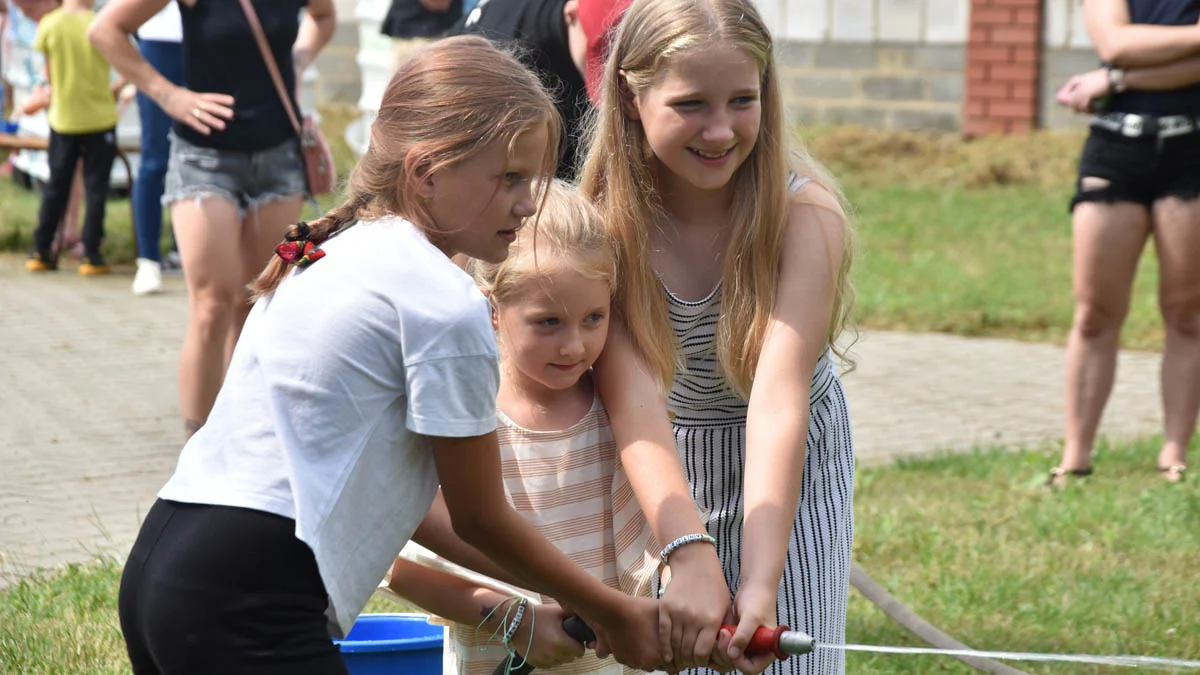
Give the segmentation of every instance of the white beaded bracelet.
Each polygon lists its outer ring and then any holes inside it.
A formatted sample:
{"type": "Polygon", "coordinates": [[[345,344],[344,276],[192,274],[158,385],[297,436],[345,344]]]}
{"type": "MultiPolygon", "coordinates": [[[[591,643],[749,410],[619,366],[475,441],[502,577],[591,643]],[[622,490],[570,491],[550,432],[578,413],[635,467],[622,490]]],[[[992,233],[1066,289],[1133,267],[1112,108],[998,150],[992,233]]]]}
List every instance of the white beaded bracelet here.
{"type": "Polygon", "coordinates": [[[715,547],[717,543],[713,537],[706,533],[695,533],[682,536],[676,539],[663,548],[659,556],[660,566],[667,566],[669,556],[677,549],[685,545],[697,542],[707,542],[715,547]]]}
{"type": "Polygon", "coordinates": [[[526,610],[528,602],[525,598],[521,598],[518,603],[511,620],[502,638],[502,644],[509,648],[512,639],[518,630],[526,610]]]}

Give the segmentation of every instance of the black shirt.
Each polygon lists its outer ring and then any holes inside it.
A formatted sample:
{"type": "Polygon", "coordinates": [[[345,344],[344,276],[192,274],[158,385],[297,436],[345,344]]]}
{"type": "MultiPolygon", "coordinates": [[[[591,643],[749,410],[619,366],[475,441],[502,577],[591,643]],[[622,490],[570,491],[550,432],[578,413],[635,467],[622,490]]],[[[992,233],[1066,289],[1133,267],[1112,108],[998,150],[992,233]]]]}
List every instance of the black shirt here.
{"type": "MultiPolygon", "coordinates": [[[[1109,109],[1114,111],[1162,116],[1179,114],[1200,115],[1200,82],[1183,88],[1165,91],[1127,91],[1113,96],[1109,109]]],[[[1128,0],[1131,23],[1165,26],[1195,25],[1200,17],[1200,0],[1128,0]]]]}
{"type": "Polygon", "coordinates": [[[417,0],[393,0],[381,27],[382,34],[395,38],[429,38],[438,37],[458,20],[463,15],[463,0],[452,0],[446,12],[433,12],[427,9],[417,0]]]}
{"type": "Polygon", "coordinates": [[[565,124],[557,175],[566,180],[574,179],[583,127],[589,106],[584,80],[571,58],[563,10],[566,0],[482,0],[479,4],[448,31],[448,35],[479,34],[498,44],[516,44],[518,55],[526,66],[536,73],[553,96],[565,124]]]}
{"type": "MultiPolygon", "coordinates": [[[[199,0],[191,7],[179,2],[183,33],[182,45],[185,80],[192,91],[203,93],[224,93],[234,97],[233,117],[222,131],[214,130],[206,137],[180,122],[174,122],[174,133],[195,146],[227,150],[258,151],[274,147],[297,135],[273,83],[247,18],[238,0],[199,0]]],[[[296,110],[295,79],[292,50],[298,32],[300,11],[307,5],[307,0],[253,0],[253,4],[289,95],[296,110]]]]}

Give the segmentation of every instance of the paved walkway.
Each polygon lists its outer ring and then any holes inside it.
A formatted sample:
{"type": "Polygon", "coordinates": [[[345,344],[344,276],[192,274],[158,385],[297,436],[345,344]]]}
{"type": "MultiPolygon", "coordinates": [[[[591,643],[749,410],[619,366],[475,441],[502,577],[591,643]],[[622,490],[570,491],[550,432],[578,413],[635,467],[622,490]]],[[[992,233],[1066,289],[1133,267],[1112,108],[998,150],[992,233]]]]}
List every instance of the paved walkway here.
{"type": "MultiPolygon", "coordinates": [[[[182,277],[166,277],[166,294],[138,299],[129,292],[130,273],[84,279],[67,270],[36,277],[25,272],[20,257],[0,256],[0,582],[34,568],[87,559],[101,552],[125,553],[154,494],[172,471],[182,440],[176,393],[176,364],[187,310],[182,277]]],[[[1061,348],[999,340],[965,339],[951,336],[869,333],[854,347],[860,369],[846,377],[860,462],[878,463],[903,456],[989,444],[1037,444],[1061,438],[1061,378],[1064,357],[1061,348]]],[[[1157,358],[1152,354],[1122,354],[1117,386],[1102,433],[1122,437],[1159,430],[1157,358]]]]}

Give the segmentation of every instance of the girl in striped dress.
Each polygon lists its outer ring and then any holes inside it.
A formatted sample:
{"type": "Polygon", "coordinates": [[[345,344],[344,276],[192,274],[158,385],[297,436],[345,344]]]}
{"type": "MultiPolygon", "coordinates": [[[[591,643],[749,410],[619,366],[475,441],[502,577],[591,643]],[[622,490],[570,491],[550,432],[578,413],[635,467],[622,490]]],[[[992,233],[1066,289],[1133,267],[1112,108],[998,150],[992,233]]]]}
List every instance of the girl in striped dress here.
{"type": "MultiPolygon", "coordinates": [[[[619,245],[622,281],[616,297],[613,336],[595,372],[623,454],[627,445],[673,446],[681,458],[693,499],[703,510],[733,601],[736,633],[721,632],[713,660],[728,659],[747,673],[826,675],[845,672],[839,652],[822,651],[772,664],[771,656],[749,657],[743,652],[756,626],[786,624],[826,644],[843,644],[853,528],[852,500],[854,456],[847,405],[834,363],[853,292],[847,276],[851,259],[850,235],[838,185],[798,146],[789,149],[771,37],[751,0],[634,0],[616,32],[602,81],[600,110],[581,180],[583,191],[598,203],[619,245]]],[[[639,465],[627,462],[632,482],[641,480],[639,465]]],[[[675,654],[690,647],[671,635],[675,654]]],[[[648,513],[657,504],[638,495],[648,513]]]]}
{"type": "MultiPolygon", "coordinates": [[[[611,298],[617,265],[615,246],[593,206],[575,191],[557,183],[550,188],[536,225],[520,230],[505,262],[488,265],[472,259],[468,266],[493,305],[493,322],[501,349],[501,383],[497,403],[503,480],[511,505],[574,562],[602,581],[631,595],[649,596],[657,563],[653,537],[618,458],[607,415],[589,372],[607,337],[611,298]]],[[[393,568],[388,587],[427,611],[451,621],[444,665],[446,674],[489,675],[512,649],[548,675],[586,673],[618,675],[628,671],[610,658],[599,659],[563,631],[564,610],[546,596],[518,611],[520,594],[501,592],[503,585],[479,583],[401,558],[393,568]]]]}

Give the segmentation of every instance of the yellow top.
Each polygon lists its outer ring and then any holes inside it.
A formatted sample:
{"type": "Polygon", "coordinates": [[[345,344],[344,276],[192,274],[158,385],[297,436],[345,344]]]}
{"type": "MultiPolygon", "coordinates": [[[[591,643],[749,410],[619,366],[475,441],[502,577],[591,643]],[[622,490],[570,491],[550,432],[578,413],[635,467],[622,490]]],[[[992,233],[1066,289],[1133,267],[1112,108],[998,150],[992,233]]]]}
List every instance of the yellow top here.
{"type": "Polygon", "coordinates": [[[115,100],[110,88],[110,65],[92,45],[86,35],[88,27],[95,15],[92,11],[67,12],[60,8],[47,13],[38,23],[33,48],[45,54],[50,78],[51,94],[48,118],[51,129],[60,134],[80,134],[97,132],[115,127],[118,119],[115,100]]]}

